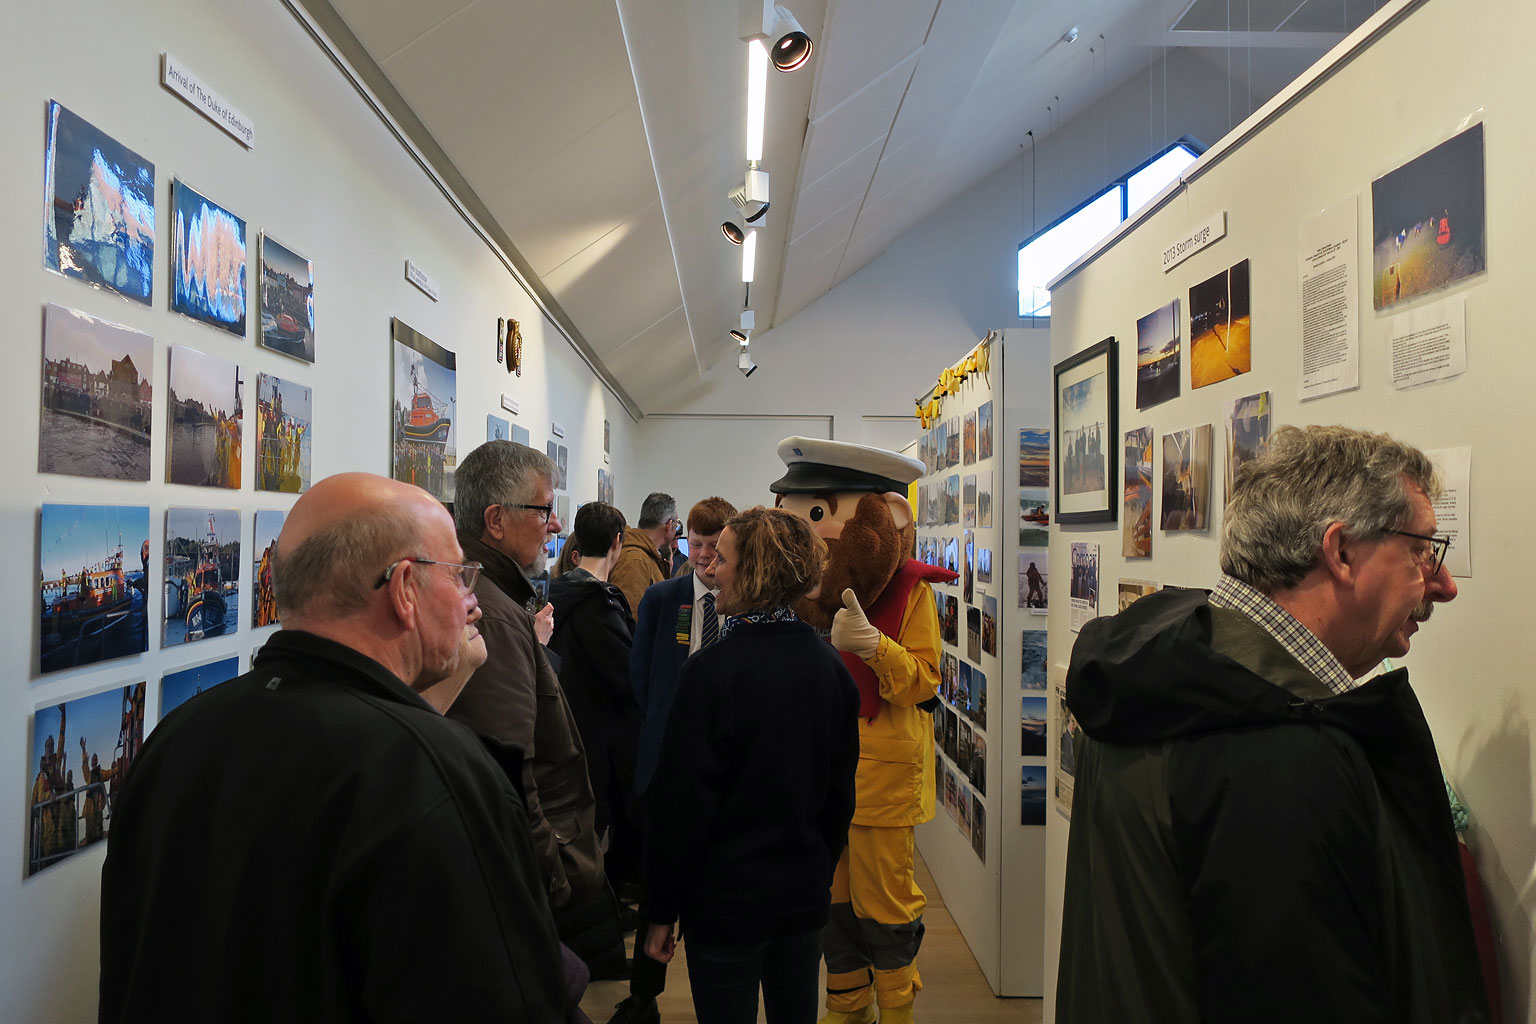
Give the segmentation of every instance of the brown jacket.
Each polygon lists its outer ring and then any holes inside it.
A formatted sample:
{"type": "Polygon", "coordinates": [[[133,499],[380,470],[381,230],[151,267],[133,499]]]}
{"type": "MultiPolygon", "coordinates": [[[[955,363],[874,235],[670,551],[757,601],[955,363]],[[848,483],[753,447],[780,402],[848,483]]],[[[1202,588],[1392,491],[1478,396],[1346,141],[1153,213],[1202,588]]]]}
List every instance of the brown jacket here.
{"type": "Polygon", "coordinates": [[[477,624],[490,654],[485,664],[475,672],[447,714],[478,732],[524,749],[523,777],[535,850],[541,861],[550,903],[559,921],[563,907],[596,893],[607,899],[600,851],[594,827],[595,806],[583,747],[560,682],[535,634],[532,614],[525,608],[534,591],[522,572],[508,557],[478,539],[459,534],[466,560],[478,560],[486,566],[474,588],[483,616],[477,624]]]}
{"type": "Polygon", "coordinates": [[[638,609],[645,590],[652,585],[668,579],[668,561],[660,555],[655,545],[647,534],[637,527],[627,527],[624,532],[621,553],[609,576],[609,580],[623,592],[631,609],[638,609]]]}

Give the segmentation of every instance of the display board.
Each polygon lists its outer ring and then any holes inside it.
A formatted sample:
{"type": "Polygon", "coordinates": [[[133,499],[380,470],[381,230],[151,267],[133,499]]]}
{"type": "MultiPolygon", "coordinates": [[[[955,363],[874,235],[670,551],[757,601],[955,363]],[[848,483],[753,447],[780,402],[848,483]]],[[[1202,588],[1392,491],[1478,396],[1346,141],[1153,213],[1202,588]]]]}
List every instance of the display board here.
{"type": "MultiPolygon", "coordinates": [[[[1053,285],[1052,363],[1059,363],[1111,336],[1118,339],[1118,426],[1131,511],[1122,503],[1114,522],[1054,527],[1048,548],[1054,565],[1082,546],[1097,546],[1105,615],[1152,584],[1210,588],[1218,578],[1217,551],[1231,464],[1261,444],[1266,425],[1335,423],[1387,433],[1432,452],[1465,501],[1438,514],[1459,519],[1458,596],[1416,635],[1406,663],[1434,734],[1444,770],[1471,813],[1469,844],[1480,867],[1499,936],[1506,1020],[1530,1015],[1532,927],[1526,884],[1535,854],[1529,779],[1536,694],[1513,637],[1525,628],[1518,596],[1536,568],[1527,522],[1530,488],[1522,472],[1502,466],[1528,433],[1527,389],[1536,367],[1526,328],[1528,240],[1536,223],[1526,184],[1534,148],[1520,113],[1536,82],[1536,70],[1520,50],[1536,28],[1531,10],[1486,1],[1448,2],[1389,3],[1339,51],[1328,74],[1314,74],[1213,149],[1162,204],[1053,285]],[[1172,260],[1200,226],[1224,214],[1225,236],[1181,261],[1172,260]],[[1430,55],[1442,73],[1403,74],[1430,55]]],[[[1068,820],[1053,816],[1049,829],[1047,976],[1054,987],[1068,820]]],[[[1060,683],[1074,638],[1074,608],[1052,602],[1049,616],[1050,682],[1060,683]]]]}

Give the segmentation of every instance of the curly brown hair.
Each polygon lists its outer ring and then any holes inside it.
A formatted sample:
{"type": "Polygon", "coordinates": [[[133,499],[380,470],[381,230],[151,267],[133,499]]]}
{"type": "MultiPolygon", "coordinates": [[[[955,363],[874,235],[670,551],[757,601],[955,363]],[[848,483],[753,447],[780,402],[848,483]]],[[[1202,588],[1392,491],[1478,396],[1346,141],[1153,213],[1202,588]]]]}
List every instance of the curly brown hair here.
{"type": "Polygon", "coordinates": [[[730,519],[723,528],[731,532],[736,550],[736,570],[732,587],[732,604],[739,610],[765,610],[791,605],[819,586],[827,560],[827,546],[804,519],[782,509],[756,506],[730,519]]]}

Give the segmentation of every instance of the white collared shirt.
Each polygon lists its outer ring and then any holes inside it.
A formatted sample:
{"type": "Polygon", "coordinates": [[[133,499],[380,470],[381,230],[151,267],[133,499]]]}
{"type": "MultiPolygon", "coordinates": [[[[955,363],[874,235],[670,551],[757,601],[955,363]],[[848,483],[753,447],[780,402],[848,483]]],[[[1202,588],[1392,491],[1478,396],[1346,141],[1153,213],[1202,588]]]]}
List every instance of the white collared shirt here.
{"type": "MultiPolygon", "coordinates": [[[[693,590],[692,606],[695,611],[690,617],[689,653],[699,650],[701,641],[700,632],[700,618],[698,614],[701,598],[707,593],[714,593],[718,601],[718,590],[712,590],[703,583],[697,572],[692,572],[693,590]]],[[[717,623],[723,625],[724,617],[717,612],[717,623]]]]}

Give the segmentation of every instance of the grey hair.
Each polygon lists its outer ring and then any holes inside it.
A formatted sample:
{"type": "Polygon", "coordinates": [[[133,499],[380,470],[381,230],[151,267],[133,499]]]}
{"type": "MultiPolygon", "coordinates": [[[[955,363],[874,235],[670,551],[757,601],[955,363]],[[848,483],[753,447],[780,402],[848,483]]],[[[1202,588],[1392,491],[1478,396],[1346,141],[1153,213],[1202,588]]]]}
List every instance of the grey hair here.
{"type": "Polygon", "coordinates": [[[459,464],[455,473],[454,519],[457,530],[462,534],[477,538],[485,533],[485,510],[493,505],[528,503],[538,483],[554,481],[557,474],[556,463],[545,454],[525,445],[505,440],[492,440],[475,447],[459,464]]]}
{"type": "Polygon", "coordinates": [[[414,548],[421,536],[418,520],[404,510],[380,509],[358,516],[347,517],[327,528],[314,533],[289,552],[279,543],[274,547],[272,569],[275,597],[279,618],[304,614],[316,606],[325,619],[363,609],[369,601],[373,583],[391,561],[418,554],[414,548]]]}
{"type": "Polygon", "coordinates": [[[1333,522],[1343,523],[1347,537],[1368,540],[1407,525],[1413,514],[1409,486],[1418,486],[1433,503],[1441,489],[1433,464],[1423,452],[1388,436],[1339,426],[1282,427],[1275,432],[1265,453],[1239,468],[1226,508],[1220,542],[1221,571],[1265,593],[1296,586],[1316,564],[1325,531],[1333,522]]]}
{"type": "Polygon", "coordinates": [[[660,526],[663,522],[676,516],[676,502],[671,496],[662,492],[653,492],[646,497],[642,505],[638,523],[638,528],[645,529],[660,526]]]}

